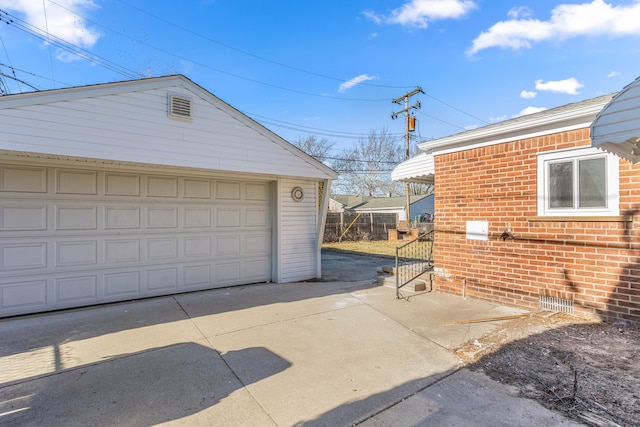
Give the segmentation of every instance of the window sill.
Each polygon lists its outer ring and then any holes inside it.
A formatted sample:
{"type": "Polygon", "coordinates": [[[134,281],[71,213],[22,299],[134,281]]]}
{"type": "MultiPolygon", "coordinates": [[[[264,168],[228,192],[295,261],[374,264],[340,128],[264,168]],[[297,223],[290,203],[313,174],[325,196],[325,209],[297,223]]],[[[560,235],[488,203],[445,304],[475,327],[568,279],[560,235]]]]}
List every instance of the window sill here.
{"type": "Polygon", "coordinates": [[[625,216],[536,216],[526,217],[526,220],[530,222],[633,222],[633,216],[629,215],[625,216]]]}

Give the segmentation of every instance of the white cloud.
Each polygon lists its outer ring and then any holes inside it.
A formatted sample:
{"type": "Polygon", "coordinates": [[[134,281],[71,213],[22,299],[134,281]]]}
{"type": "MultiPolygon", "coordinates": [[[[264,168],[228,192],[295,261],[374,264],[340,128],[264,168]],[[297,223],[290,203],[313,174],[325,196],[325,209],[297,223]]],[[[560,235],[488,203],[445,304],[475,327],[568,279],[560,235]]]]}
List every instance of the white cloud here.
{"type": "Polygon", "coordinates": [[[362,74],[358,76],[345,82],[340,85],[338,91],[339,93],[343,93],[347,90],[365,81],[372,80],[376,78],[371,76],[367,74],[362,74]]]}
{"type": "Polygon", "coordinates": [[[513,19],[526,18],[530,17],[532,14],[532,10],[529,8],[525,6],[520,6],[522,7],[517,7],[513,8],[508,12],[508,16],[513,19]]]}
{"type": "Polygon", "coordinates": [[[478,128],[479,126],[475,124],[471,125],[469,125],[464,127],[465,130],[473,130],[478,128]]]}
{"type": "Polygon", "coordinates": [[[535,107],[529,106],[531,107],[527,107],[519,112],[519,113],[513,116],[513,118],[521,117],[522,116],[531,114],[546,110],[547,110],[547,108],[541,107],[535,107]]]}
{"type": "Polygon", "coordinates": [[[620,75],[620,73],[616,71],[612,71],[606,76],[610,78],[615,77],[620,75]]]}
{"type": "Polygon", "coordinates": [[[526,99],[531,99],[536,97],[537,96],[537,92],[531,91],[522,90],[520,94],[520,97],[526,99]]]}
{"type": "Polygon", "coordinates": [[[474,0],[410,0],[399,7],[391,11],[390,15],[382,15],[369,10],[363,12],[368,18],[379,24],[397,24],[424,29],[428,27],[429,21],[444,19],[453,19],[461,17],[465,15],[476,7],[474,0]]]}
{"type": "Polygon", "coordinates": [[[563,4],[553,8],[549,21],[543,21],[527,17],[523,18],[519,12],[509,13],[512,19],[498,22],[475,38],[466,53],[473,55],[481,50],[493,47],[508,48],[515,50],[531,47],[533,43],[548,40],[559,41],[582,36],[596,36],[605,35],[615,37],[632,36],[640,36],[640,1],[634,1],[628,5],[614,6],[602,0],[593,0],[589,3],[575,4],[563,4]]]}
{"type": "Polygon", "coordinates": [[[506,120],[508,117],[505,115],[501,116],[493,117],[489,118],[489,121],[494,122],[500,122],[506,120]]]}
{"type": "MultiPolygon", "coordinates": [[[[47,30],[50,35],[82,48],[91,48],[97,41],[100,35],[93,29],[88,27],[81,17],[69,10],[74,10],[81,13],[89,9],[99,7],[91,0],[59,0],[55,3],[30,0],[0,0],[0,9],[23,15],[25,22],[39,29],[45,35],[47,30]]],[[[59,60],[69,61],[79,57],[68,53],[58,53],[59,60]]]]}
{"type": "Polygon", "coordinates": [[[584,85],[580,83],[574,78],[569,78],[564,80],[543,82],[542,80],[535,81],[535,88],[540,91],[547,91],[555,93],[560,93],[574,95],[579,94],[578,89],[582,88],[584,85]]]}

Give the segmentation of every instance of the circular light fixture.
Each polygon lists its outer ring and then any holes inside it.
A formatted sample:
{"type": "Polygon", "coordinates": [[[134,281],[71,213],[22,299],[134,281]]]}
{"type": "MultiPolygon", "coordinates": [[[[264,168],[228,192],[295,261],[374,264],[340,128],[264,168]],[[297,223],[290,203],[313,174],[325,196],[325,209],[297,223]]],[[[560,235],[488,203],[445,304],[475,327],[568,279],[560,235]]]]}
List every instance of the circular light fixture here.
{"type": "Polygon", "coordinates": [[[300,187],[294,187],[291,192],[291,196],[293,200],[297,202],[301,202],[304,198],[304,190],[300,187]]]}

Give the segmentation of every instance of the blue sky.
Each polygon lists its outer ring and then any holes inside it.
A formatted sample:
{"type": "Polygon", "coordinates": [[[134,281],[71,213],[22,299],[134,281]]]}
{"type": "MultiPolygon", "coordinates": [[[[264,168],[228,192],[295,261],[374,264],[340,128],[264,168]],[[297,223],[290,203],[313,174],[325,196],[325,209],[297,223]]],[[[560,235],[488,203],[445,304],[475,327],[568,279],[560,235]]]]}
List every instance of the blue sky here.
{"type": "Polygon", "coordinates": [[[290,141],[313,134],[335,142],[335,156],[372,131],[385,128],[400,140],[405,129],[402,119],[391,120],[391,114],[404,108],[390,102],[419,86],[426,92],[411,99],[420,102],[423,108],[414,111],[418,121],[414,141],[440,137],[536,111],[619,91],[640,74],[640,0],[517,0],[326,0],[322,1],[196,0],[0,0],[0,70],[5,93],[66,87],[180,73],[290,141]]]}

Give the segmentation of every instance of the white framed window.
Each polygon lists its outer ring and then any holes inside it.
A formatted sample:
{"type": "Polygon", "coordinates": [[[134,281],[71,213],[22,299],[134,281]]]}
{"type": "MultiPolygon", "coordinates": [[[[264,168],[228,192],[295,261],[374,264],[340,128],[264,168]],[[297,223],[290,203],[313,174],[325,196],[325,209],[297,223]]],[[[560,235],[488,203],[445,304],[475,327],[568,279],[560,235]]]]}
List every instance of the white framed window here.
{"type": "Polygon", "coordinates": [[[538,216],[600,216],[619,215],[619,162],[617,157],[596,148],[589,147],[538,154],[537,182],[538,216]]]}

